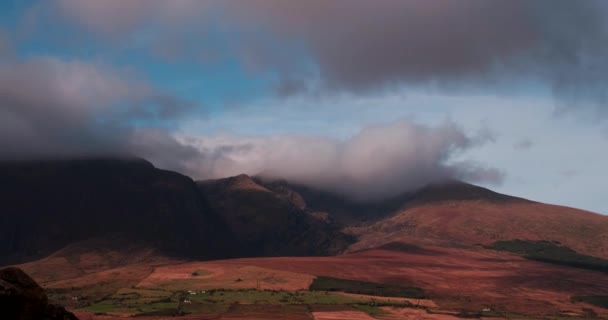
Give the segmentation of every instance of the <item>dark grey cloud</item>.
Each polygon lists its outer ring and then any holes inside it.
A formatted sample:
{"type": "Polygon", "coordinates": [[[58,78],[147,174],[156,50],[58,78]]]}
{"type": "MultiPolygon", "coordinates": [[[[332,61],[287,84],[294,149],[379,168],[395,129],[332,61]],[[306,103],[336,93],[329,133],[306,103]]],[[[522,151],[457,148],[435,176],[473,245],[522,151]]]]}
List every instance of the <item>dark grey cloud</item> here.
{"type": "MultiPolygon", "coordinates": [[[[420,0],[404,1],[390,0],[368,1],[300,1],[255,0],[235,5],[245,24],[258,24],[265,19],[268,32],[284,39],[298,39],[308,48],[318,67],[318,74],[321,85],[330,90],[346,90],[360,92],[406,84],[425,84],[452,86],[465,83],[483,86],[498,84],[515,85],[518,80],[534,80],[548,85],[567,104],[573,104],[582,98],[589,98],[599,106],[606,102],[608,62],[605,58],[608,53],[608,5],[601,0],[581,1],[555,0],[465,0],[461,1],[441,0],[432,1],[420,0]]],[[[285,74],[292,91],[298,75],[285,74]]],[[[259,56],[259,64],[267,64],[263,50],[259,56]]]]}
{"type": "Polygon", "coordinates": [[[281,77],[276,90],[284,95],[310,90],[364,92],[406,85],[498,87],[521,85],[522,81],[545,85],[556,94],[561,106],[592,105],[595,110],[602,110],[607,101],[608,73],[608,4],[602,0],[493,0],[408,0],[340,0],[336,1],[230,0],[130,1],[56,0],[43,3],[44,12],[54,12],[56,18],[78,24],[93,33],[112,39],[123,37],[125,41],[133,40],[138,33],[154,27],[156,39],[149,39],[149,49],[167,57],[206,61],[213,61],[236,54],[246,68],[254,70],[277,72],[281,77]],[[212,32],[220,32],[224,37],[221,48],[205,45],[212,32]]]}
{"type": "Polygon", "coordinates": [[[162,162],[173,156],[171,167],[179,167],[179,157],[186,154],[190,148],[182,146],[174,140],[172,147],[169,132],[159,129],[151,129],[157,121],[165,124],[190,108],[191,104],[155,88],[128,72],[79,61],[67,61],[46,57],[38,57],[23,61],[12,59],[0,62],[0,159],[50,158],[108,155],[130,155],[149,156],[162,162]],[[152,138],[162,142],[155,145],[145,142],[152,138]],[[155,148],[160,148],[171,153],[157,152],[155,148]]]}

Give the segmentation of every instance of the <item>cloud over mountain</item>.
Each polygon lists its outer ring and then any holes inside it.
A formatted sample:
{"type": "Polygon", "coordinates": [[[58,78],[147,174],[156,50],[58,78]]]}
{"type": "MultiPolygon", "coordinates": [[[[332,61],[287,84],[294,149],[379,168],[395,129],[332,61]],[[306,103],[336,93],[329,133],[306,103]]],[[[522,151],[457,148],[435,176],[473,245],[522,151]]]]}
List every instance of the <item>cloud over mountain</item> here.
{"type": "Polygon", "coordinates": [[[69,61],[48,57],[35,57],[30,59],[16,61],[12,59],[0,62],[0,158],[9,159],[86,156],[130,153],[134,151],[130,139],[140,123],[153,123],[157,121],[167,121],[191,107],[188,102],[157,89],[129,72],[80,61],[69,61]]]}
{"type": "Polygon", "coordinates": [[[231,135],[223,135],[207,137],[181,137],[183,144],[195,146],[201,153],[203,159],[190,169],[200,178],[217,178],[244,173],[279,178],[349,195],[359,199],[381,198],[411,191],[430,183],[447,179],[464,179],[469,181],[496,184],[502,182],[502,173],[494,168],[489,168],[474,162],[453,162],[455,156],[482,143],[480,137],[466,135],[461,128],[450,122],[434,127],[417,124],[408,120],[401,120],[392,123],[370,126],[348,139],[340,140],[317,136],[299,135],[280,135],[252,137],[231,135]]]}

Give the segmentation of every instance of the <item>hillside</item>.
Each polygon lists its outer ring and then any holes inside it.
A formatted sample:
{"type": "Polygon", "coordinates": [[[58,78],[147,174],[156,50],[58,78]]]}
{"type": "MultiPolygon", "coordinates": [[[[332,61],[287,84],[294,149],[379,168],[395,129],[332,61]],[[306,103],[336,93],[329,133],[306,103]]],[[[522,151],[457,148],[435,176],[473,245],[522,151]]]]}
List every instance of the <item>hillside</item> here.
{"type": "Polygon", "coordinates": [[[47,290],[50,301],[64,305],[82,319],[108,319],[138,315],[154,319],[183,314],[196,320],[201,317],[234,319],[253,313],[270,318],[288,311],[303,319],[329,310],[332,317],[353,319],[355,312],[366,319],[380,311],[417,319],[422,315],[477,316],[489,308],[493,316],[528,315],[533,318],[550,314],[557,318],[607,316],[602,306],[608,294],[604,271],[608,245],[608,218],[594,213],[516,198],[459,181],[449,181],[381,201],[363,203],[313,188],[246,175],[196,182],[180,174],[157,169],[142,159],[91,159],[87,160],[8,163],[0,165],[0,190],[7,200],[0,203],[0,256],[4,264],[28,261],[18,265],[47,290]]]}
{"type": "Polygon", "coordinates": [[[222,219],[223,223],[228,226],[238,243],[240,256],[276,256],[329,255],[341,253],[355,239],[339,231],[338,226],[323,218],[307,212],[295,201],[287,198],[264,187],[245,174],[224,179],[201,181],[199,185],[206,200],[222,219]]]}
{"type": "Polygon", "coordinates": [[[490,244],[503,240],[557,241],[562,245],[580,253],[604,258],[608,256],[608,217],[580,210],[540,203],[500,194],[484,188],[457,181],[451,181],[430,185],[417,191],[375,202],[358,202],[341,195],[283,181],[243,175],[222,179],[196,182],[178,173],[158,169],[148,162],[140,159],[82,159],[66,161],[5,162],[0,164],[0,191],[7,200],[0,202],[0,264],[6,264],[42,258],[70,245],[107,248],[110,244],[119,250],[134,245],[153,250],[158,255],[195,259],[225,257],[337,255],[344,252],[375,248],[394,243],[467,247],[490,244]],[[91,239],[101,240],[101,244],[91,245],[91,239]]]}
{"type": "Polygon", "coordinates": [[[387,243],[398,242],[447,245],[452,246],[469,247],[481,244],[487,245],[500,240],[537,240],[556,241],[578,252],[600,257],[608,257],[608,217],[586,211],[560,206],[524,201],[498,202],[481,199],[476,200],[455,200],[431,202],[408,206],[396,212],[391,216],[368,226],[351,228],[352,233],[359,237],[359,241],[349,249],[354,250],[377,247],[387,243]]]}
{"type": "Polygon", "coordinates": [[[147,161],[139,159],[83,159],[66,161],[51,161],[7,162],[0,164],[0,192],[3,196],[0,206],[0,259],[5,263],[29,260],[45,256],[70,244],[94,238],[124,239],[126,244],[139,243],[156,248],[167,254],[201,258],[224,256],[229,253],[230,239],[228,231],[204,200],[193,180],[178,173],[157,169],[147,161]]]}
{"type": "Polygon", "coordinates": [[[326,218],[343,226],[369,222],[378,220],[396,211],[406,203],[411,195],[406,194],[391,198],[378,201],[368,202],[362,202],[351,199],[346,196],[297,184],[290,183],[284,180],[269,179],[262,177],[254,177],[253,179],[259,184],[272,191],[280,195],[285,199],[291,202],[299,208],[313,214],[326,218]]]}
{"type": "Polygon", "coordinates": [[[278,180],[268,180],[257,178],[261,185],[280,194],[300,208],[312,212],[320,212],[344,226],[345,231],[357,237],[358,241],[349,247],[349,251],[373,248],[396,242],[469,247],[490,244],[496,241],[518,239],[556,241],[578,252],[601,257],[608,257],[608,217],[577,209],[540,203],[494,192],[488,189],[459,181],[447,181],[430,185],[416,191],[380,201],[360,203],[338,195],[278,180]]]}

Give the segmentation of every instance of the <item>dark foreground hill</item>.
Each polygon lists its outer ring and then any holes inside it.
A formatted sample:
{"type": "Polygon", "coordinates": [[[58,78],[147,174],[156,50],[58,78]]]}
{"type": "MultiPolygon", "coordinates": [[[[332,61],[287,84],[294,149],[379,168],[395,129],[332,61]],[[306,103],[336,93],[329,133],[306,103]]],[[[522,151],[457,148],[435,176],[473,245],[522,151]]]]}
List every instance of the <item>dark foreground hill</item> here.
{"type": "Polygon", "coordinates": [[[305,213],[290,202],[251,181],[258,189],[250,189],[240,181],[245,176],[203,183],[200,187],[190,178],[174,172],[158,169],[143,159],[118,159],[114,158],[46,161],[6,162],[0,164],[0,265],[22,262],[44,257],[70,245],[79,244],[79,248],[123,250],[135,246],[140,250],[147,247],[162,255],[192,259],[207,259],[252,256],[304,255],[328,255],[342,253],[354,238],[346,235],[334,225],[305,213]]]}
{"type": "Polygon", "coordinates": [[[205,202],[193,180],[178,173],[158,169],[148,162],[140,159],[83,159],[85,160],[12,162],[0,164],[0,193],[2,197],[0,204],[0,257],[9,262],[45,256],[67,245],[93,238],[123,239],[127,244],[138,243],[152,246],[172,255],[180,255],[199,258],[224,256],[229,253],[230,239],[229,232],[205,202]]]}

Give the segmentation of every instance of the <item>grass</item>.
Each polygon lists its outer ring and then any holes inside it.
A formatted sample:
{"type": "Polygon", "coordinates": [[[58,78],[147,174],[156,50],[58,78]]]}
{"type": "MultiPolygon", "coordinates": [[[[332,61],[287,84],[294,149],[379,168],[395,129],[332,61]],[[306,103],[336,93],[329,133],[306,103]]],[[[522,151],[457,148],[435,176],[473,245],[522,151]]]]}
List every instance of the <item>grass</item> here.
{"type": "Polygon", "coordinates": [[[557,242],[543,241],[517,240],[511,240],[507,241],[498,241],[486,247],[498,251],[506,251],[522,255],[526,259],[567,266],[604,272],[608,272],[608,260],[579,253],[567,247],[559,245],[557,242]]]}
{"type": "Polygon", "coordinates": [[[353,298],[324,292],[310,291],[297,291],[293,292],[289,291],[258,290],[250,289],[243,289],[241,290],[214,290],[208,291],[204,294],[193,295],[189,297],[193,302],[211,304],[232,304],[236,303],[245,304],[275,304],[279,305],[300,304],[347,304],[361,302],[361,299],[353,298]]]}
{"type": "Polygon", "coordinates": [[[130,311],[129,309],[121,308],[118,306],[112,303],[98,303],[92,305],[81,308],[83,311],[87,311],[92,312],[98,314],[104,314],[117,312],[126,311],[126,312],[130,311]]]}
{"type": "Polygon", "coordinates": [[[160,290],[153,290],[126,288],[122,288],[111,295],[107,296],[100,301],[81,308],[83,310],[98,313],[127,313],[131,314],[148,313],[163,312],[169,310],[177,311],[179,298],[179,294],[160,290]]]}
{"type": "Polygon", "coordinates": [[[354,304],[353,307],[370,315],[371,316],[378,316],[386,314],[386,312],[378,307],[379,306],[375,306],[364,304],[354,304]]]}
{"type": "Polygon", "coordinates": [[[602,295],[596,295],[594,296],[575,296],[570,299],[574,302],[582,302],[590,304],[599,307],[603,308],[608,309],[608,296],[602,295]]]}
{"type": "Polygon", "coordinates": [[[421,288],[404,286],[392,284],[385,284],[343,279],[330,277],[316,277],[310,286],[310,290],[323,291],[337,291],[349,293],[371,295],[389,297],[400,297],[420,299],[426,298],[426,294],[421,288]]]}
{"type": "Polygon", "coordinates": [[[218,315],[227,311],[233,305],[272,305],[276,306],[315,305],[346,305],[365,304],[368,299],[360,299],[323,291],[288,291],[247,289],[233,290],[227,290],[221,289],[208,291],[194,295],[181,291],[174,292],[162,290],[140,289],[124,288],[96,303],[81,308],[81,310],[102,314],[118,314],[167,316],[186,313],[214,314],[218,315]],[[189,300],[189,303],[184,303],[183,300],[189,300]]]}
{"type": "Polygon", "coordinates": [[[167,291],[171,292],[175,292],[191,290],[196,289],[202,286],[206,279],[199,279],[195,276],[191,276],[191,278],[187,279],[177,279],[161,283],[155,284],[154,287],[146,287],[146,289],[167,291]]]}
{"type": "Polygon", "coordinates": [[[133,304],[143,304],[150,303],[161,300],[171,298],[174,293],[166,291],[158,290],[137,289],[129,288],[123,288],[120,289],[110,297],[110,299],[117,300],[133,304]]]}

